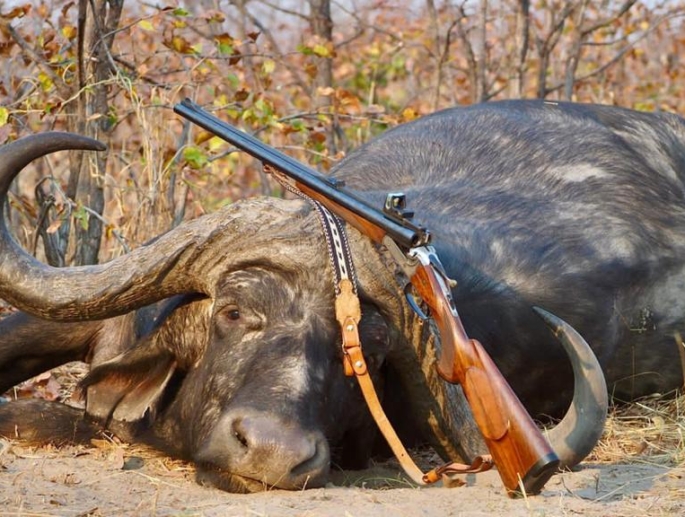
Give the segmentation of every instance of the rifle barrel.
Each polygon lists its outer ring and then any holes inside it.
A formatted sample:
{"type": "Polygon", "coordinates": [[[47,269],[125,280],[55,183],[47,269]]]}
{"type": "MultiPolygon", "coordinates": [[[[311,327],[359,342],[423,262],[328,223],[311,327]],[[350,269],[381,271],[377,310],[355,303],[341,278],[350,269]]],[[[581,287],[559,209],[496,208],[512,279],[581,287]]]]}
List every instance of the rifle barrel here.
{"type": "Polygon", "coordinates": [[[404,219],[400,220],[372,207],[365,201],[347,191],[344,191],[331,180],[287,155],[264,143],[251,135],[236,128],[204,110],[190,99],[184,99],[181,103],[174,105],[174,111],[178,114],[272,167],[319,194],[370,223],[384,230],[398,245],[407,249],[428,243],[429,235],[425,229],[404,219]]]}

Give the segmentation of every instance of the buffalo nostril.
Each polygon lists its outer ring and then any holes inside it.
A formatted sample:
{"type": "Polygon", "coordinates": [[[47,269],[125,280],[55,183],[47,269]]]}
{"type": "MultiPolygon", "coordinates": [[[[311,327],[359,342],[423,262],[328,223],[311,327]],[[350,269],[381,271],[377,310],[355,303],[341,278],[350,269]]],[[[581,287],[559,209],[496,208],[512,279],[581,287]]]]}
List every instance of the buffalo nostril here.
{"type": "Polygon", "coordinates": [[[323,438],[318,438],[314,440],[312,455],[307,458],[304,458],[303,461],[292,468],[290,474],[295,477],[313,473],[319,471],[328,465],[329,457],[328,447],[327,444],[323,438]]]}
{"type": "Polygon", "coordinates": [[[234,435],[237,440],[243,447],[247,448],[248,446],[248,442],[246,438],[239,432],[235,431],[234,435]]]}
{"type": "Polygon", "coordinates": [[[233,436],[241,446],[245,448],[249,448],[249,443],[245,433],[242,427],[242,419],[238,419],[233,422],[232,427],[233,436]]]}

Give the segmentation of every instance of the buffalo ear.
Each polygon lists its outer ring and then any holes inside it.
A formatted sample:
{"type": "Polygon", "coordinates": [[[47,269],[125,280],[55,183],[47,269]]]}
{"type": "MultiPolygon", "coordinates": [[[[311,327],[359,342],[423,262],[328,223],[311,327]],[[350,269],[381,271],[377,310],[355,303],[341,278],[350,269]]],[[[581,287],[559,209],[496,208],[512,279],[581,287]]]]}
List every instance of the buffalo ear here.
{"type": "Polygon", "coordinates": [[[122,422],[135,422],[140,420],[149,412],[153,414],[176,368],[176,360],[170,352],[156,347],[149,342],[137,346],[122,354],[93,368],[82,382],[81,387],[87,393],[86,413],[103,422],[114,420],[122,422]]]}

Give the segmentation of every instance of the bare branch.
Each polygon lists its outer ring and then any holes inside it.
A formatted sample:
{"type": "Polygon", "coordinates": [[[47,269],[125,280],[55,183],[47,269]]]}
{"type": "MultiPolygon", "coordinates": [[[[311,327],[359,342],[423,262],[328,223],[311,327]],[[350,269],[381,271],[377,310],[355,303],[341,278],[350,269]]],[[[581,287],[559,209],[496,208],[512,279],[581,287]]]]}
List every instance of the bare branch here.
{"type": "Polygon", "coordinates": [[[487,30],[488,4],[487,0],[480,0],[480,17],[478,29],[479,43],[479,54],[477,58],[477,62],[478,66],[477,71],[476,98],[477,102],[484,102],[487,98],[487,73],[488,63],[487,40],[487,30]]]}
{"type": "MultiPolygon", "coordinates": [[[[467,73],[474,88],[476,88],[478,63],[474,50],[464,26],[465,26],[468,19],[463,3],[459,7],[460,19],[456,26],[457,34],[459,39],[462,43],[466,55],[466,59],[468,64],[467,73]]],[[[472,98],[475,99],[475,90],[472,90],[472,98]]]]}
{"type": "Polygon", "coordinates": [[[69,95],[68,89],[65,85],[60,76],[57,75],[48,61],[38,54],[16,30],[8,20],[0,17],[0,25],[8,31],[11,36],[21,49],[23,54],[31,61],[33,62],[51,79],[61,96],[68,97],[69,95]]]}
{"type": "Polygon", "coordinates": [[[285,8],[277,4],[275,4],[266,0],[260,0],[260,3],[274,10],[274,11],[289,15],[303,20],[305,21],[309,21],[309,17],[304,14],[294,10],[285,8]]]}
{"type": "Polygon", "coordinates": [[[581,37],[585,37],[594,32],[602,28],[606,27],[610,25],[625,15],[632,7],[638,0],[626,0],[618,10],[611,16],[597,22],[581,30],[581,37]]]}
{"type": "MultiPolygon", "coordinates": [[[[241,1],[242,10],[241,13],[246,17],[258,28],[262,35],[266,38],[276,54],[283,55],[285,54],[280,51],[280,47],[276,39],[268,28],[262,24],[260,20],[252,14],[241,1]]],[[[307,83],[302,76],[299,69],[295,66],[288,62],[288,60],[283,60],[282,63],[290,73],[295,83],[301,88],[306,91],[308,88],[307,83]]]]}
{"type": "Polygon", "coordinates": [[[536,38],[536,48],[537,46],[540,62],[538,72],[538,77],[537,98],[545,98],[550,90],[546,87],[547,77],[547,73],[552,52],[560,40],[563,31],[566,24],[575,9],[580,4],[573,2],[566,2],[564,7],[557,20],[553,11],[552,14],[552,27],[544,38],[536,38]]]}
{"type": "MultiPolygon", "coordinates": [[[[579,77],[574,77],[574,84],[586,81],[594,77],[603,73],[617,63],[640,42],[644,39],[666,21],[681,17],[685,17],[685,11],[680,9],[675,9],[661,16],[642,33],[616,52],[612,58],[597,68],[579,77]]],[[[548,88],[548,93],[555,91],[567,86],[567,80],[548,88]]]]}
{"type": "Polygon", "coordinates": [[[530,0],[519,0],[520,9],[517,13],[517,43],[519,47],[518,63],[516,69],[517,74],[516,97],[521,97],[524,95],[525,81],[525,72],[530,36],[530,0]]]}

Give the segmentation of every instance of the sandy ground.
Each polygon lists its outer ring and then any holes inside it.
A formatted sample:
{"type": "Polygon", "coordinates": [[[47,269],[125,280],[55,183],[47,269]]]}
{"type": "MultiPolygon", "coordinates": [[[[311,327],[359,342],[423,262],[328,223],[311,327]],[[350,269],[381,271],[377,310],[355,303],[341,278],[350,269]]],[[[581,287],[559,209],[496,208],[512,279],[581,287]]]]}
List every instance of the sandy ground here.
{"type": "MultiPolygon", "coordinates": [[[[511,517],[584,516],[594,517],[615,516],[622,517],[685,516],[685,399],[684,395],[678,398],[646,399],[611,413],[602,439],[589,460],[576,471],[555,475],[540,495],[516,499],[507,497],[496,471],[462,477],[465,486],[417,488],[405,479],[394,460],[360,472],[334,472],[327,488],[290,492],[275,490],[246,495],[231,494],[196,484],[193,466],[170,458],[144,446],[94,439],[92,447],[32,448],[0,438],[0,516],[44,517],[153,516],[201,517],[260,516],[412,517],[431,516],[473,517],[494,515],[511,517]]],[[[82,366],[73,364],[24,384],[22,396],[68,399],[74,384],[83,374],[82,366]]],[[[435,464],[436,456],[429,449],[412,452],[418,464],[435,464]]]]}
{"type": "Polygon", "coordinates": [[[192,466],[160,455],[143,447],[104,443],[96,447],[26,448],[14,442],[0,441],[0,516],[292,516],[338,516],[342,517],[425,516],[442,515],[471,517],[487,515],[528,516],[638,516],[685,515],[685,466],[673,468],[647,464],[585,464],[579,471],[560,474],[551,479],[541,495],[526,498],[512,499],[506,496],[496,472],[465,476],[466,486],[450,488],[440,487],[416,488],[404,480],[392,461],[365,471],[335,473],[328,487],[297,492],[274,491],[245,495],[230,494],[195,484],[192,466]]]}

